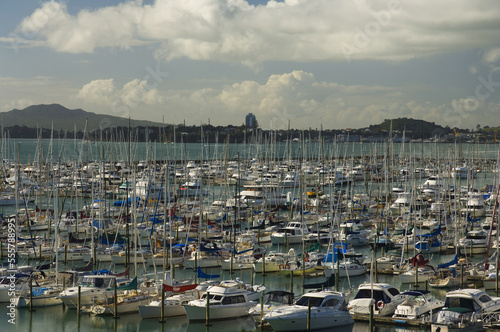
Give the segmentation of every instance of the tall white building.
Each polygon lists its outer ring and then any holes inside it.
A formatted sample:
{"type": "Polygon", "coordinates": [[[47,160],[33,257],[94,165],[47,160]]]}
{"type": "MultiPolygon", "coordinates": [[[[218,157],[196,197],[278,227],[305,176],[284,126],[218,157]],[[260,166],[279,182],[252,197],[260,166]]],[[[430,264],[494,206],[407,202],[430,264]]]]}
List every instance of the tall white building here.
{"type": "Polygon", "coordinates": [[[250,113],[245,116],[245,127],[250,128],[255,128],[259,125],[257,125],[257,121],[255,115],[252,113],[250,113]]]}

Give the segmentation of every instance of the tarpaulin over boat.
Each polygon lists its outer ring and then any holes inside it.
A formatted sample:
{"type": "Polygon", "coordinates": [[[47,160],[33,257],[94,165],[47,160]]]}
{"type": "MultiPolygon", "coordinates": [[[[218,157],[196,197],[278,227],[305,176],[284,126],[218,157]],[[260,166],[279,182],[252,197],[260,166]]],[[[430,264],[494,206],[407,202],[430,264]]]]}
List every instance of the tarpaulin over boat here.
{"type": "Polygon", "coordinates": [[[436,267],[439,269],[444,268],[446,268],[450,266],[454,265],[458,263],[458,255],[455,255],[453,259],[450,261],[446,263],[440,264],[436,267]]]}
{"type": "Polygon", "coordinates": [[[198,266],[197,270],[197,274],[199,278],[210,279],[215,279],[220,278],[220,275],[209,275],[205,273],[200,269],[202,268],[198,266]]]}

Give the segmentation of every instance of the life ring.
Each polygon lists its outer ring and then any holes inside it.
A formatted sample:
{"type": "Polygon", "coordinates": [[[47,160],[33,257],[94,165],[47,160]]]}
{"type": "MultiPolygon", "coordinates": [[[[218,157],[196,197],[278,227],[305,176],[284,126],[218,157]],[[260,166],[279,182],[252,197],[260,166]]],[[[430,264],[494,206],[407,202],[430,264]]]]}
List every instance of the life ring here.
{"type": "Polygon", "coordinates": [[[377,305],[377,307],[379,310],[384,308],[385,307],[385,303],[381,300],[379,300],[376,305],[377,305]]]}
{"type": "Polygon", "coordinates": [[[283,264],[279,264],[279,270],[281,270],[285,267],[284,266],[283,264]]]}
{"type": "Polygon", "coordinates": [[[290,266],[287,262],[287,265],[286,263],[284,267],[286,270],[290,270],[290,266]]]}

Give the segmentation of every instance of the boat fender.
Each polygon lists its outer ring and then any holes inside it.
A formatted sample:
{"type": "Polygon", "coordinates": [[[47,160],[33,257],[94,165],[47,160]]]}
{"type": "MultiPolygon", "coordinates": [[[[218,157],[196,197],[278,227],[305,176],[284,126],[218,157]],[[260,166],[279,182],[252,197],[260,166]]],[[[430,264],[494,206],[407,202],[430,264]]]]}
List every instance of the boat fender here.
{"type": "Polygon", "coordinates": [[[377,302],[377,307],[379,310],[384,308],[385,307],[385,303],[381,300],[377,302]]]}

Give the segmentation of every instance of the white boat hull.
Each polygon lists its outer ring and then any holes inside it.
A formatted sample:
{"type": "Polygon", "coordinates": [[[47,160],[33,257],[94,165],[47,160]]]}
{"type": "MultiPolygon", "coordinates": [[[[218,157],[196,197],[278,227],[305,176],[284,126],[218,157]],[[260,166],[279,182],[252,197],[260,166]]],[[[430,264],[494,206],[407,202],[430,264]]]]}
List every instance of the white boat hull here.
{"type": "MultiPolygon", "coordinates": [[[[247,316],[249,315],[249,310],[256,305],[256,302],[247,302],[245,303],[229,305],[209,305],[209,316],[210,320],[216,320],[229,319],[247,316]]],[[[189,321],[206,321],[206,306],[202,306],[190,305],[189,304],[184,306],[189,321]]]]}
{"type": "MultiPolygon", "coordinates": [[[[340,331],[350,331],[354,324],[351,314],[347,311],[341,311],[322,308],[311,308],[310,317],[310,330],[327,330],[337,329],[340,331]]],[[[307,330],[307,307],[303,308],[299,311],[297,311],[297,306],[290,307],[281,309],[277,309],[270,314],[266,315],[265,321],[269,323],[274,331],[303,331],[307,330]]]]}

